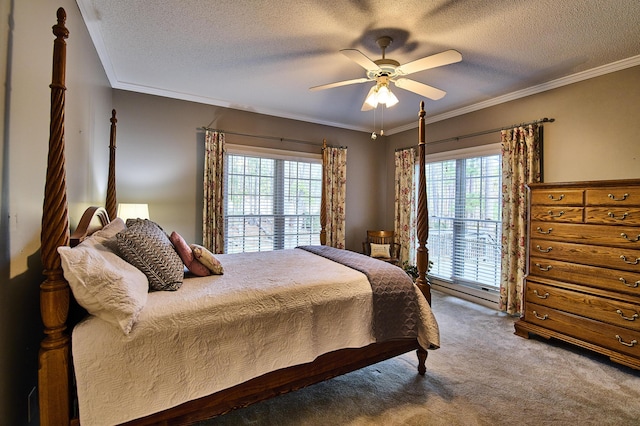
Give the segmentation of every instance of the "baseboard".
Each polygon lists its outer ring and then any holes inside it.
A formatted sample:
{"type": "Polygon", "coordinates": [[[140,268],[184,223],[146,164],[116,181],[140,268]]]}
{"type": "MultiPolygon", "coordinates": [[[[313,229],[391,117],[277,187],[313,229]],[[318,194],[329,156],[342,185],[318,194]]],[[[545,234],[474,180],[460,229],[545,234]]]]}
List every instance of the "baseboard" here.
{"type": "Polygon", "coordinates": [[[480,290],[458,284],[453,284],[434,279],[430,279],[432,289],[464,299],[495,310],[499,310],[499,295],[497,292],[480,290]]]}

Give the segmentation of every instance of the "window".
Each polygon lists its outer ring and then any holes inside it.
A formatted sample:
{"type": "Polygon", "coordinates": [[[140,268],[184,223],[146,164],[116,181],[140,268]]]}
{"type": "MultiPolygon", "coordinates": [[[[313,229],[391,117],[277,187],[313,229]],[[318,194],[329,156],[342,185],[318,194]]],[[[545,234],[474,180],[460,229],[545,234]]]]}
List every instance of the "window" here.
{"type": "Polygon", "coordinates": [[[429,217],[429,236],[428,240],[429,260],[433,262],[430,275],[450,283],[461,284],[485,290],[498,290],[500,282],[501,254],[501,160],[500,153],[485,155],[452,157],[438,161],[429,161],[426,168],[429,217]]]}
{"type": "Polygon", "coordinates": [[[280,151],[268,150],[261,150],[255,153],[236,152],[230,147],[225,160],[225,253],[266,251],[293,248],[299,245],[319,244],[321,191],[322,183],[322,165],[320,158],[301,158],[296,154],[284,154],[280,151]]]}

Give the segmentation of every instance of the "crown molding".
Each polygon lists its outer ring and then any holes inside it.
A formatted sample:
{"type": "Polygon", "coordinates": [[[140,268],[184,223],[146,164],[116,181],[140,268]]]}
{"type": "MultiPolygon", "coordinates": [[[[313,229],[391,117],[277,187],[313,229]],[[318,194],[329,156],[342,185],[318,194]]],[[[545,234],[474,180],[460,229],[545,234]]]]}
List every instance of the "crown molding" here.
{"type": "MultiPolygon", "coordinates": [[[[425,124],[434,123],[497,105],[554,89],[600,76],[615,72],[640,65],[640,55],[628,58],[571,75],[534,86],[494,98],[462,108],[425,118],[425,124]]],[[[415,122],[386,131],[390,135],[413,129],[418,126],[415,122]]]]}

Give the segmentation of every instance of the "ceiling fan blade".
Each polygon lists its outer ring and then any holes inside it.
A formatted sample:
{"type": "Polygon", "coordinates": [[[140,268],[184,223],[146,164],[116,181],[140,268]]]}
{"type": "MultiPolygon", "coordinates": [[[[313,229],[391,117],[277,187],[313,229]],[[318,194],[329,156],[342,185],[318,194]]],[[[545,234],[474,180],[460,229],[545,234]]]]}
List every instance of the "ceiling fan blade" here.
{"type": "Polygon", "coordinates": [[[373,85],[365,97],[365,100],[362,106],[361,111],[368,111],[373,109],[375,108],[368,103],[366,101],[369,97],[374,91],[376,87],[376,85],[373,85]]]}
{"type": "Polygon", "coordinates": [[[438,100],[445,96],[446,92],[431,86],[410,79],[404,78],[400,78],[394,81],[395,85],[400,88],[424,96],[433,100],[438,100]]]}
{"type": "Polygon", "coordinates": [[[462,61],[462,56],[457,50],[448,50],[443,52],[422,58],[405,64],[398,67],[397,70],[400,74],[407,75],[417,72],[450,64],[462,61]]]}
{"type": "Polygon", "coordinates": [[[362,83],[370,81],[368,78],[361,78],[349,80],[337,82],[327,84],[316,86],[309,88],[310,91],[314,91],[321,90],[338,87],[353,84],[362,83]]]}
{"type": "Polygon", "coordinates": [[[379,66],[373,61],[357,49],[343,49],[339,51],[353,61],[368,71],[373,70],[379,70],[379,66]]]}

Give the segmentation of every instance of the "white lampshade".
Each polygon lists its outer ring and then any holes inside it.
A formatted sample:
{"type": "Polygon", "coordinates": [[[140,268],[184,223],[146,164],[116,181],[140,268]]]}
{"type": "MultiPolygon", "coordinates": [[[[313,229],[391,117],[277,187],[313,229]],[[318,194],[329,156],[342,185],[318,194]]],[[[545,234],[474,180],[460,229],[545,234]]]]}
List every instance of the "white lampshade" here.
{"type": "Polygon", "coordinates": [[[397,104],[399,101],[395,95],[389,90],[388,93],[388,95],[386,103],[386,107],[388,108],[393,106],[397,104]]]}
{"type": "Polygon", "coordinates": [[[117,216],[126,221],[128,219],[138,219],[136,218],[145,219],[149,219],[149,213],[148,204],[139,204],[123,203],[119,203],[117,211],[117,216]]]}
{"type": "Polygon", "coordinates": [[[386,104],[389,97],[390,90],[389,89],[386,85],[383,85],[378,89],[377,94],[378,102],[384,104],[386,104]]]}
{"type": "Polygon", "coordinates": [[[378,104],[377,93],[376,91],[372,91],[370,95],[367,98],[365,102],[373,108],[376,108],[378,104]]]}

